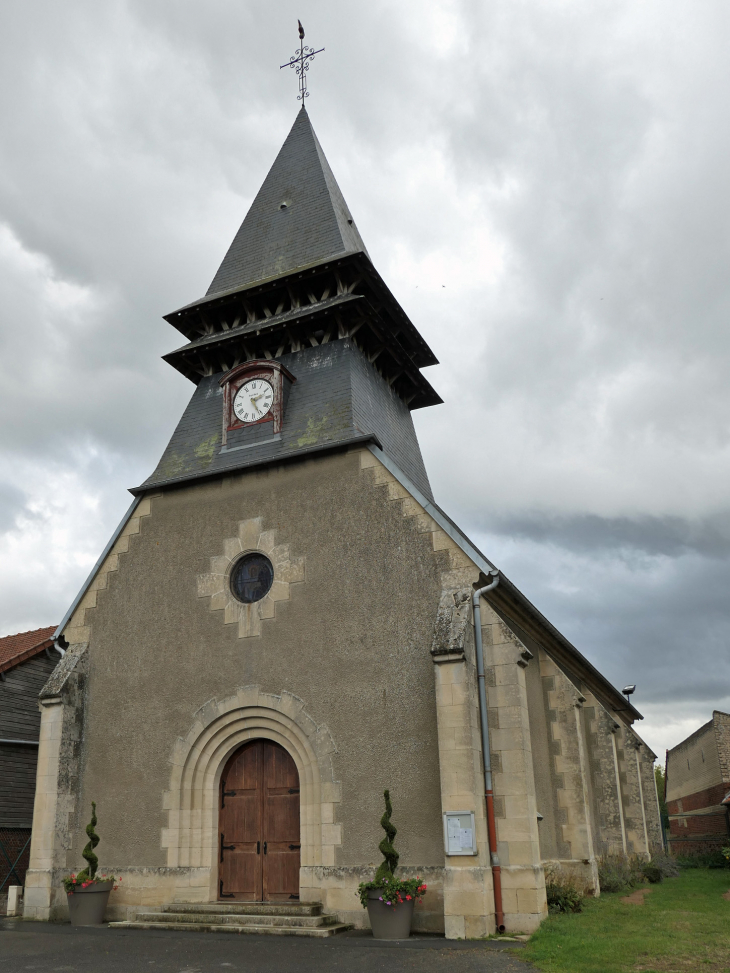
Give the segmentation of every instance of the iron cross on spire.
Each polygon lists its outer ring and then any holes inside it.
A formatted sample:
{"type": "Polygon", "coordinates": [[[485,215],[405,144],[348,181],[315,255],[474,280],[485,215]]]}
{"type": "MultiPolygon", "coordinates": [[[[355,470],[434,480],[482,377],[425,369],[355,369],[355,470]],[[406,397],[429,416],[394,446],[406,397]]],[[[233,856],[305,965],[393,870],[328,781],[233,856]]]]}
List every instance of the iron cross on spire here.
{"type": "MultiPolygon", "coordinates": [[[[299,79],[299,93],[297,100],[304,102],[304,99],[310,95],[307,89],[306,73],[309,69],[309,61],[313,59],[315,55],[324,51],[324,48],[316,50],[307,46],[303,44],[295,53],[286,64],[280,66],[280,69],[287,67],[295,68],[297,74],[299,79]]],[[[300,20],[298,25],[300,44],[304,40],[305,33],[300,20]]]]}

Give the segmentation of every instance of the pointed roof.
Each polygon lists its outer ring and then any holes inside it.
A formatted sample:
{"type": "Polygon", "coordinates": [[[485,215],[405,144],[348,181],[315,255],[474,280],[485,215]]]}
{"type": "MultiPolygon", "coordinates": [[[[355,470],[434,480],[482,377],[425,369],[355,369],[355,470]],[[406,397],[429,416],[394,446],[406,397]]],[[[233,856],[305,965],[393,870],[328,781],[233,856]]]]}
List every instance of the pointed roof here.
{"type": "Polygon", "coordinates": [[[291,130],[216,274],[206,296],[214,295],[247,285],[252,282],[286,274],[298,268],[348,254],[367,251],[313,129],[307,111],[302,106],[291,130]]]}

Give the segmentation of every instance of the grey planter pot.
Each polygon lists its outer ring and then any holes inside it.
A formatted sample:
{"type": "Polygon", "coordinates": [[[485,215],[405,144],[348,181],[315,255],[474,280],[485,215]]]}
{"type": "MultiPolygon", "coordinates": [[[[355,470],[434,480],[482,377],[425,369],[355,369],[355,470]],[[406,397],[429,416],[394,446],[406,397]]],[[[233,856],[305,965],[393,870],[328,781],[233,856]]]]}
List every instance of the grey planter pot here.
{"type": "Polygon", "coordinates": [[[395,906],[389,906],[379,900],[382,891],[376,890],[368,890],[368,896],[367,909],[374,938],[380,940],[402,940],[409,939],[415,902],[413,900],[404,902],[395,906]]]}
{"type": "Polygon", "coordinates": [[[95,926],[102,925],[107,904],[114,882],[94,883],[85,889],[79,889],[67,896],[71,922],[72,926],[95,926]]]}

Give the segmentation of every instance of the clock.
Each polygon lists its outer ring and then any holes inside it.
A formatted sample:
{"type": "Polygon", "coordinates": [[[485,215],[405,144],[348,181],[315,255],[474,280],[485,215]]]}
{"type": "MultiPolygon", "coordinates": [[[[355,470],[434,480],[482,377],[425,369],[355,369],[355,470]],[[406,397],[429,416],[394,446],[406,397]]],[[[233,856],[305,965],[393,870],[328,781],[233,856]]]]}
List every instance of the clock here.
{"type": "Polygon", "coordinates": [[[224,374],[220,381],[223,394],[223,416],[222,449],[240,448],[280,434],[290,389],[296,379],[282,364],[274,360],[252,360],[235,367],[224,374]]]}
{"type": "Polygon", "coordinates": [[[237,419],[243,423],[257,422],[264,418],[270,411],[274,403],[274,389],[271,383],[264,378],[255,378],[247,381],[239,387],[233,400],[233,412],[237,419]]]}

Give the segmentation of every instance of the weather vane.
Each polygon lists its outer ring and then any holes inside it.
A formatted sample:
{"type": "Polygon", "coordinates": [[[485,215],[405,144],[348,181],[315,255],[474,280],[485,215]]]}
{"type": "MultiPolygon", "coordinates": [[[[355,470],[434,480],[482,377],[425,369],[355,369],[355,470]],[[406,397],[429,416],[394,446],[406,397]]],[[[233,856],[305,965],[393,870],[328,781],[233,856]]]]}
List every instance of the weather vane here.
{"type": "MultiPolygon", "coordinates": [[[[299,79],[299,93],[297,100],[304,102],[304,99],[310,95],[307,89],[306,73],[309,69],[309,62],[318,54],[324,51],[324,48],[316,50],[307,46],[303,44],[295,53],[286,64],[280,66],[280,69],[287,67],[295,68],[297,74],[299,79]]],[[[298,26],[300,42],[304,40],[305,33],[300,20],[298,26]]]]}

